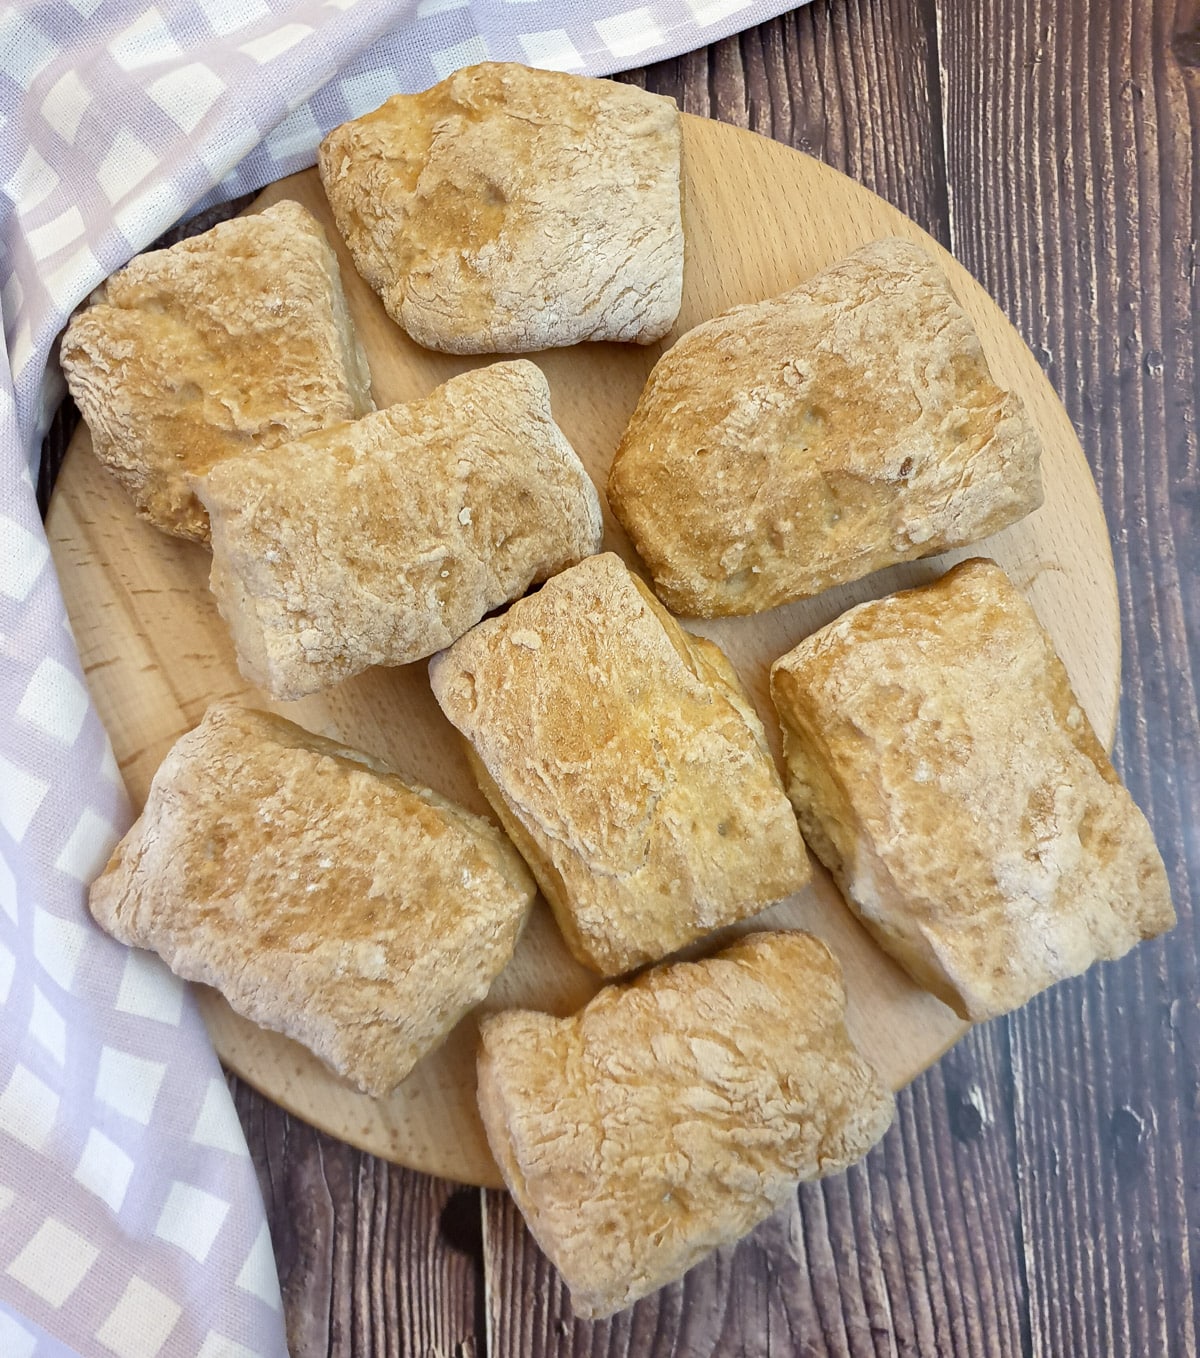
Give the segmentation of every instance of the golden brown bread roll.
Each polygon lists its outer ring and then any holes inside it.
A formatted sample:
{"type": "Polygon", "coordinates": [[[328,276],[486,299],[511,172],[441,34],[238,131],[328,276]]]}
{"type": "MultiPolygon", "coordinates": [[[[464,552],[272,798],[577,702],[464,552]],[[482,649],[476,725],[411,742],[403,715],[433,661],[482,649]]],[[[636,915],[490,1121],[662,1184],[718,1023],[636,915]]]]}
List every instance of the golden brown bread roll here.
{"type": "Polygon", "coordinates": [[[169,248],[142,255],[111,277],[64,332],[61,355],[68,386],[90,428],[94,452],[133,497],[139,514],[167,532],[192,539],[208,539],[208,520],[187,481],[227,456],[274,447],[309,431],[372,411],[369,370],[347,309],[336,258],[315,218],[299,204],[284,200],[258,214],[229,221],[169,248]]]}
{"type": "Polygon", "coordinates": [[[380,296],[390,316],[422,345],[454,353],[522,352],[592,340],[652,342],[670,330],[681,304],[683,259],[679,114],[673,101],[634,87],[507,63],[486,63],[462,69],[423,93],[391,97],[381,108],[331,131],[318,152],[321,177],[338,226],[359,271],[380,296]]]}
{"type": "Polygon", "coordinates": [[[552,416],[546,380],[534,363],[518,360],[467,372],[438,387],[430,396],[325,430],[263,456],[228,459],[195,484],[212,522],[213,563],[210,584],[233,636],[242,673],[277,698],[300,698],[374,665],[405,665],[446,646],[491,610],[550,574],[599,549],[602,526],[597,491],[552,416]]]}
{"type": "Polygon", "coordinates": [[[1123,787],[1070,688],[1069,677],[1029,604],[994,563],[976,559],[957,566],[936,583],[854,607],[776,662],[772,670],[772,692],[784,729],[789,791],[806,837],[873,935],[919,982],[966,1018],[982,1020],[1015,1008],[1047,986],[1170,928],[1175,921],[1165,871],[1147,822],[1123,787]]]}
{"type": "Polygon", "coordinates": [[[323,1061],[369,1094],[385,1096],[486,992],[509,958],[534,893],[533,883],[512,846],[492,825],[426,789],[408,787],[386,766],[269,714],[221,703],[171,749],[155,776],[145,809],[90,890],[90,909],[99,923],[122,942],[155,950],[179,976],[217,987],[239,1014],[307,1045],[323,1061]]]}
{"type": "Polygon", "coordinates": [[[608,499],[653,575],[656,590],[672,611],[704,617],[754,613],[861,577],[882,567],[973,542],[1023,517],[1041,503],[1040,442],[1019,397],[995,386],[973,327],[935,262],[923,250],[899,239],[870,244],[778,298],[734,309],[689,331],[656,364],[619,447],[609,475],[608,499]]]}
{"type": "Polygon", "coordinates": [[[578,1015],[563,1020],[527,1011],[506,1011],[483,1019],[478,1096],[488,1139],[507,1184],[538,1243],[566,1279],[577,1316],[604,1317],[677,1278],[715,1248],[739,1239],[788,1199],[798,1182],[836,1173],[863,1156],[888,1128],[894,1099],[853,1045],[844,1025],[845,996],[839,967],[825,946],[805,933],[755,933],[707,960],[653,968],[627,986],[606,986],[578,1015]]]}
{"type": "Polygon", "coordinates": [[[759,720],[727,659],[714,644],[685,633],[615,555],[604,553],[552,578],[537,594],[515,603],[505,616],[482,623],[430,663],[433,692],[450,721],[466,736],[480,786],[535,873],[572,951],[586,965],[609,976],[662,957],[707,932],[751,914],[801,888],[810,878],[807,858],[759,720]]]}

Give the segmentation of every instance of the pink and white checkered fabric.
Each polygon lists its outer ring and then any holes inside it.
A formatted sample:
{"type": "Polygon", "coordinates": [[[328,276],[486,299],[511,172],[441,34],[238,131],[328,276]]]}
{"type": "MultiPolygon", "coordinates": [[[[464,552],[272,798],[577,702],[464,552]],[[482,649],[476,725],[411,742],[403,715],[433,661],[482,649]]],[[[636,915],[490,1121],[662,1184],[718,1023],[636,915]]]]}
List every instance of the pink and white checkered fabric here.
{"type": "Polygon", "coordinates": [[[84,892],[131,816],[113,756],[87,692],[35,504],[30,470],[62,387],[50,362],[55,339],[71,311],[103,278],[190,209],[241,193],[310,164],[323,131],[400,91],[421,89],[463,64],[494,57],[597,75],[690,50],[789,7],[757,0],[668,0],[635,9],[613,0],[311,0],[171,0],[150,8],[120,0],[25,0],[0,9],[0,305],[5,343],[0,386],[0,1358],[79,1354],[123,1358],[253,1358],[286,1353],[277,1277],[254,1171],[219,1068],[187,991],[151,956],[122,949],[91,925],[84,892]]]}

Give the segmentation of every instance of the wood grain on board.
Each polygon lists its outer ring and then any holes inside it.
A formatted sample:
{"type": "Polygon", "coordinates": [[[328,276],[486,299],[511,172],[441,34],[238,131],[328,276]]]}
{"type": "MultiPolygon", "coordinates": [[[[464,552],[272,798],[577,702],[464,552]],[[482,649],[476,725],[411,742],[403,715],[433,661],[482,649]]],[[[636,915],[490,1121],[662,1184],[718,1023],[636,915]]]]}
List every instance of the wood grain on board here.
{"type": "Polygon", "coordinates": [[[1200,653],[1200,466],[1196,438],[1198,134],[1200,130],[1200,9],[1193,0],[996,0],[983,6],[939,0],[820,0],[701,52],[623,77],[676,96],[687,110],[772,134],[839,167],[892,202],[954,251],[991,290],[1038,356],[1072,416],[1102,491],[1120,580],[1124,657],[1119,764],[1163,846],[1181,920],[1174,934],[969,1034],[900,1096],[897,1124],[864,1163],[838,1179],[804,1187],[791,1207],[677,1286],[610,1321],[580,1324],[504,1194],[460,1189],[381,1161],[309,1129],[234,1079],[237,1102],[262,1181],[282,1278],[293,1358],[426,1354],[784,1355],[1111,1358],[1195,1354],[1200,1288],[1200,1016],[1195,907],[1200,866],[1200,743],[1195,682],[1200,653]]]}

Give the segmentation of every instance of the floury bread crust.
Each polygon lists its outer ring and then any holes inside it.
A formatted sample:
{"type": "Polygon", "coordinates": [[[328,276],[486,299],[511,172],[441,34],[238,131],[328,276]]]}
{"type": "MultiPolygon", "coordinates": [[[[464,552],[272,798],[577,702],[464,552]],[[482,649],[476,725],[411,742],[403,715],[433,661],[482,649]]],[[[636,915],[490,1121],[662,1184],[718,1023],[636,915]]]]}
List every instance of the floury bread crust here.
{"type": "Polygon", "coordinates": [[[705,961],[653,968],[628,986],[607,986],[578,1015],[563,1020],[527,1011],[509,1011],[483,1019],[478,1096],[488,1139],[508,1186],[537,1241],[568,1282],[576,1315],[587,1319],[607,1316],[677,1278],[716,1247],[738,1240],[791,1196],[798,1182],[838,1172],[864,1155],[886,1130],[893,1116],[893,1098],[852,1044],[844,1025],[845,996],[839,968],[826,947],[808,934],[775,932],[752,935],[705,961]]]}
{"type": "Polygon", "coordinates": [[[199,540],[208,538],[208,521],[187,480],[228,456],[273,447],[313,430],[372,411],[369,369],[347,309],[336,258],[317,220],[296,202],[282,201],[258,214],[226,222],[164,250],[141,255],[107,281],[90,305],[73,319],[62,338],[62,362],[68,385],[91,431],[94,452],[132,496],[139,514],[168,533],[199,540]]]}
{"type": "Polygon", "coordinates": [[[651,342],[667,333],[680,311],[683,263],[679,113],[673,101],[630,86],[505,63],[485,63],[458,71],[422,94],[393,96],[380,109],[331,131],[319,150],[320,175],[340,230],[364,279],[378,292],[390,316],[422,345],[454,353],[525,352],[591,340],[651,342]]]}
{"type": "Polygon", "coordinates": [[[604,553],[552,578],[538,593],[515,603],[503,617],[482,623],[430,663],[433,691],[447,717],[466,737],[479,784],[537,877],[571,949],[584,964],[608,976],[623,973],[795,892],[810,879],[808,861],[760,722],[727,659],[714,644],[685,633],[615,555],[604,553]]]}
{"type": "Polygon", "coordinates": [[[321,432],[263,456],[228,459],[196,484],[212,520],[211,586],[232,633],[242,673],[277,698],[299,698],[372,666],[408,664],[450,644],[489,611],[521,594],[532,584],[598,550],[602,529],[598,493],[551,415],[548,383],[535,364],[520,359],[463,373],[428,396],[321,432]]]}
{"type": "Polygon", "coordinates": [[[994,562],[965,561],[934,584],[854,607],[775,663],[771,688],[784,730],[789,791],[807,839],[877,940],[922,984],[966,1018],[982,1020],[1013,1009],[1044,988],[1172,927],[1174,918],[1165,871],[1148,825],[1119,780],[1071,690],[1065,670],[1030,606],[994,562]]]}
{"type": "Polygon", "coordinates": [[[509,958],[534,893],[533,883],[510,843],[492,825],[425,789],[410,788],[384,766],[269,714],[220,704],[174,746],[156,774],[145,809],[91,889],[90,909],[101,926],[125,943],[155,950],[179,976],[217,987],[239,1014],[306,1045],[335,1070],[369,1094],[385,1096],[485,993],[509,958]]]}
{"type": "Polygon", "coordinates": [[[755,613],[861,577],[880,568],[971,543],[1023,517],[1041,503],[1040,441],[1019,398],[996,387],[974,330],[933,259],[913,244],[893,239],[873,243],[777,298],[732,310],[691,330],[658,360],[619,447],[607,483],[609,501],[650,570],[659,596],[676,613],[707,617],[755,613]]]}

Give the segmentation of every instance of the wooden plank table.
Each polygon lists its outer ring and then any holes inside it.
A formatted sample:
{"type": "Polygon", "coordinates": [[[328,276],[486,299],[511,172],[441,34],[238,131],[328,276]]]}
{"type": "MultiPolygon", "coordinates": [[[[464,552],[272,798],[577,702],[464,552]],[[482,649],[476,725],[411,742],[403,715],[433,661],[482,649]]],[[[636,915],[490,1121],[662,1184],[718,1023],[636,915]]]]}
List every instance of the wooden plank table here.
{"type": "Polygon", "coordinates": [[[1041,360],[1079,430],[1103,496],[1113,540],[1123,616],[1124,681],[1116,763],[1158,833],[1181,921],[1171,937],[1044,995],[1012,1017],[977,1029],[900,1097],[897,1123],[867,1160],[847,1174],[803,1189],[788,1209],[669,1289],[609,1322],[580,1323],[505,1194],[456,1187],[372,1158],[311,1130],[233,1080],[235,1096],[264,1189],[295,1358],[396,1358],[400,1355],[950,1355],[1135,1357],[1196,1354],[1200,1297],[1200,987],[1196,903],[1200,873],[1200,724],[1194,675],[1200,655],[1200,461],[1196,435],[1200,110],[1200,9],[1190,0],[816,0],[811,6],[684,58],[620,77],[677,97],[685,110],[750,127],[824,159],[887,198],[937,237],[990,289],[1041,360]]]}

